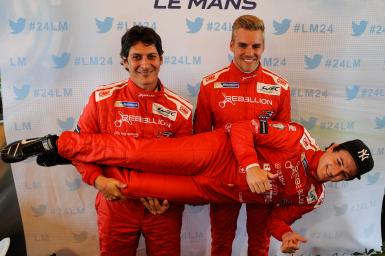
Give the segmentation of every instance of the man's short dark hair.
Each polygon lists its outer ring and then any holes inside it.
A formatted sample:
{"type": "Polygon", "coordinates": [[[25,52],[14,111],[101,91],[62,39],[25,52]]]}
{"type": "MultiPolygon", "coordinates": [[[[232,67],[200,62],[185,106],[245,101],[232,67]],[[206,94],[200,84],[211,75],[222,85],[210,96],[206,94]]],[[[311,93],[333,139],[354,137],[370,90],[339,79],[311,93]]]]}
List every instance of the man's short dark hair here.
{"type": "Polygon", "coordinates": [[[146,45],[155,45],[156,48],[159,55],[162,56],[163,54],[162,44],[160,36],[151,28],[143,26],[136,25],[127,30],[126,33],[122,36],[121,41],[121,50],[120,55],[122,59],[126,59],[128,56],[129,51],[132,46],[139,42],[141,42],[146,45]]]}

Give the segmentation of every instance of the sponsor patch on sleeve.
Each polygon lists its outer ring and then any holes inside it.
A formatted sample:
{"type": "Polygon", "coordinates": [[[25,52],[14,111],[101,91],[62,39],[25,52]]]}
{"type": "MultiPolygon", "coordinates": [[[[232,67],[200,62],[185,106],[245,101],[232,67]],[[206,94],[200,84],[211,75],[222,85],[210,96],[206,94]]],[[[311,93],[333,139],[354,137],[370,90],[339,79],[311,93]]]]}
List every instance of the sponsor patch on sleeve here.
{"type": "Polygon", "coordinates": [[[258,82],[257,85],[257,92],[259,93],[271,95],[275,95],[277,96],[281,94],[281,87],[280,85],[276,85],[261,83],[258,82]]]}
{"type": "Polygon", "coordinates": [[[285,125],[282,123],[271,123],[273,124],[269,124],[273,127],[274,127],[279,130],[284,130],[285,129],[285,125]]]}
{"type": "Polygon", "coordinates": [[[99,90],[95,92],[95,101],[98,102],[107,98],[108,98],[112,95],[113,91],[112,89],[107,89],[103,90],[99,90]]]}
{"type": "Polygon", "coordinates": [[[215,89],[224,88],[239,88],[239,82],[216,82],[214,83],[214,87],[215,89]]]}
{"type": "Polygon", "coordinates": [[[317,192],[316,194],[315,188],[313,184],[311,184],[311,187],[308,193],[307,198],[307,203],[310,204],[311,204],[317,201],[318,199],[317,192]]]}
{"type": "Polygon", "coordinates": [[[300,140],[300,143],[305,150],[311,150],[316,151],[320,150],[319,146],[316,144],[315,140],[314,140],[306,129],[307,128],[303,128],[304,130],[303,134],[300,140]]]}
{"type": "Polygon", "coordinates": [[[221,74],[228,71],[229,69],[229,67],[228,67],[226,68],[225,68],[213,74],[207,76],[203,78],[202,83],[203,86],[207,86],[206,85],[215,81],[216,81],[221,74]]]}

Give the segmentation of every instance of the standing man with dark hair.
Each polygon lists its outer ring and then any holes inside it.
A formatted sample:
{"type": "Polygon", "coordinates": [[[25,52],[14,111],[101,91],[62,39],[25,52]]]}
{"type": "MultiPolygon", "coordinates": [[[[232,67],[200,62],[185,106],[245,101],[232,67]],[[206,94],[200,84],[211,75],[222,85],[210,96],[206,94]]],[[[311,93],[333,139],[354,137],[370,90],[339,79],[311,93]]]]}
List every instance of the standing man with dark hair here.
{"type": "MultiPolygon", "coordinates": [[[[92,133],[111,134],[144,138],[153,138],[190,135],[192,130],[192,105],[182,98],[164,87],[158,76],[162,62],[163,49],[160,36],[151,28],[140,26],[134,26],[125,33],[121,40],[121,65],[129,72],[130,76],[128,80],[98,87],[91,95],[78,122],[77,131],[81,134],[92,133]]],[[[104,256],[135,256],[140,236],[144,235],[148,255],[167,256],[180,256],[180,234],[182,222],[183,204],[169,206],[166,200],[159,206],[166,211],[162,214],[153,214],[147,210],[140,200],[126,198],[121,192],[129,180],[129,172],[127,168],[73,162],[82,176],[84,182],[94,187],[99,191],[95,203],[96,207],[100,246],[100,254],[104,256]]]]}
{"type": "MultiPolygon", "coordinates": [[[[291,113],[289,84],[285,79],[262,67],[261,58],[265,48],[264,31],[265,27],[262,20],[252,15],[242,15],[235,20],[232,27],[232,35],[230,43],[230,49],[234,55],[232,63],[228,66],[202,79],[194,120],[194,132],[199,133],[209,131],[213,129],[225,127],[229,124],[239,121],[248,120],[255,118],[276,120],[285,122],[289,122],[291,113]]],[[[241,204],[221,204],[211,203],[210,208],[211,231],[212,237],[212,256],[231,256],[232,244],[235,236],[237,221],[241,204]]],[[[266,223],[269,213],[269,209],[256,205],[246,204],[247,214],[248,255],[261,256],[268,255],[270,236],[266,231],[266,223]]],[[[248,172],[256,172],[255,167],[244,170],[248,172]]]]}

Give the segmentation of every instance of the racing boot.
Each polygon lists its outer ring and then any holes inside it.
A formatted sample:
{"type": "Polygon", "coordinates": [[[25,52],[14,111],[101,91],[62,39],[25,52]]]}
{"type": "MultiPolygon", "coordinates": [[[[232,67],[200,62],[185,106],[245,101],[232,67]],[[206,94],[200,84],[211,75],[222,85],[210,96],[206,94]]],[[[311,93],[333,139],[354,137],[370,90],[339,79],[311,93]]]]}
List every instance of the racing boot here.
{"type": "Polygon", "coordinates": [[[59,136],[55,135],[47,135],[43,137],[29,139],[19,140],[9,144],[4,147],[1,151],[1,158],[4,162],[9,163],[14,163],[22,161],[30,157],[34,156],[48,153],[57,154],[57,149],[56,142],[59,136]]]}
{"type": "Polygon", "coordinates": [[[55,152],[53,153],[45,153],[37,156],[36,163],[41,166],[48,167],[59,165],[64,165],[71,164],[73,163],[69,160],[60,156],[60,155],[55,152]]]}

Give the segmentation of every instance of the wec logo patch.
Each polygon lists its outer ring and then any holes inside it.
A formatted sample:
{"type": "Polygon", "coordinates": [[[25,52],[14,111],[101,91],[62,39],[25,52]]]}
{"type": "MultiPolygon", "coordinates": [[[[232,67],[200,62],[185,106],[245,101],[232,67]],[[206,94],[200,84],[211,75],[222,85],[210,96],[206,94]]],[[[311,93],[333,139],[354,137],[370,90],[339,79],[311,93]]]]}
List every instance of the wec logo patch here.
{"type": "Polygon", "coordinates": [[[271,95],[277,95],[277,96],[281,94],[281,86],[277,85],[268,84],[262,83],[257,83],[257,92],[259,93],[271,95]]]}
{"type": "Polygon", "coordinates": [[[177,113],[177,111],[171,110],[167,108],[162,105],[157,103],[153,103],[152,108],[153,115],[154,114],[160,115],[169,119],[173,121],[177,120],[176,119],[177,113]]]}

